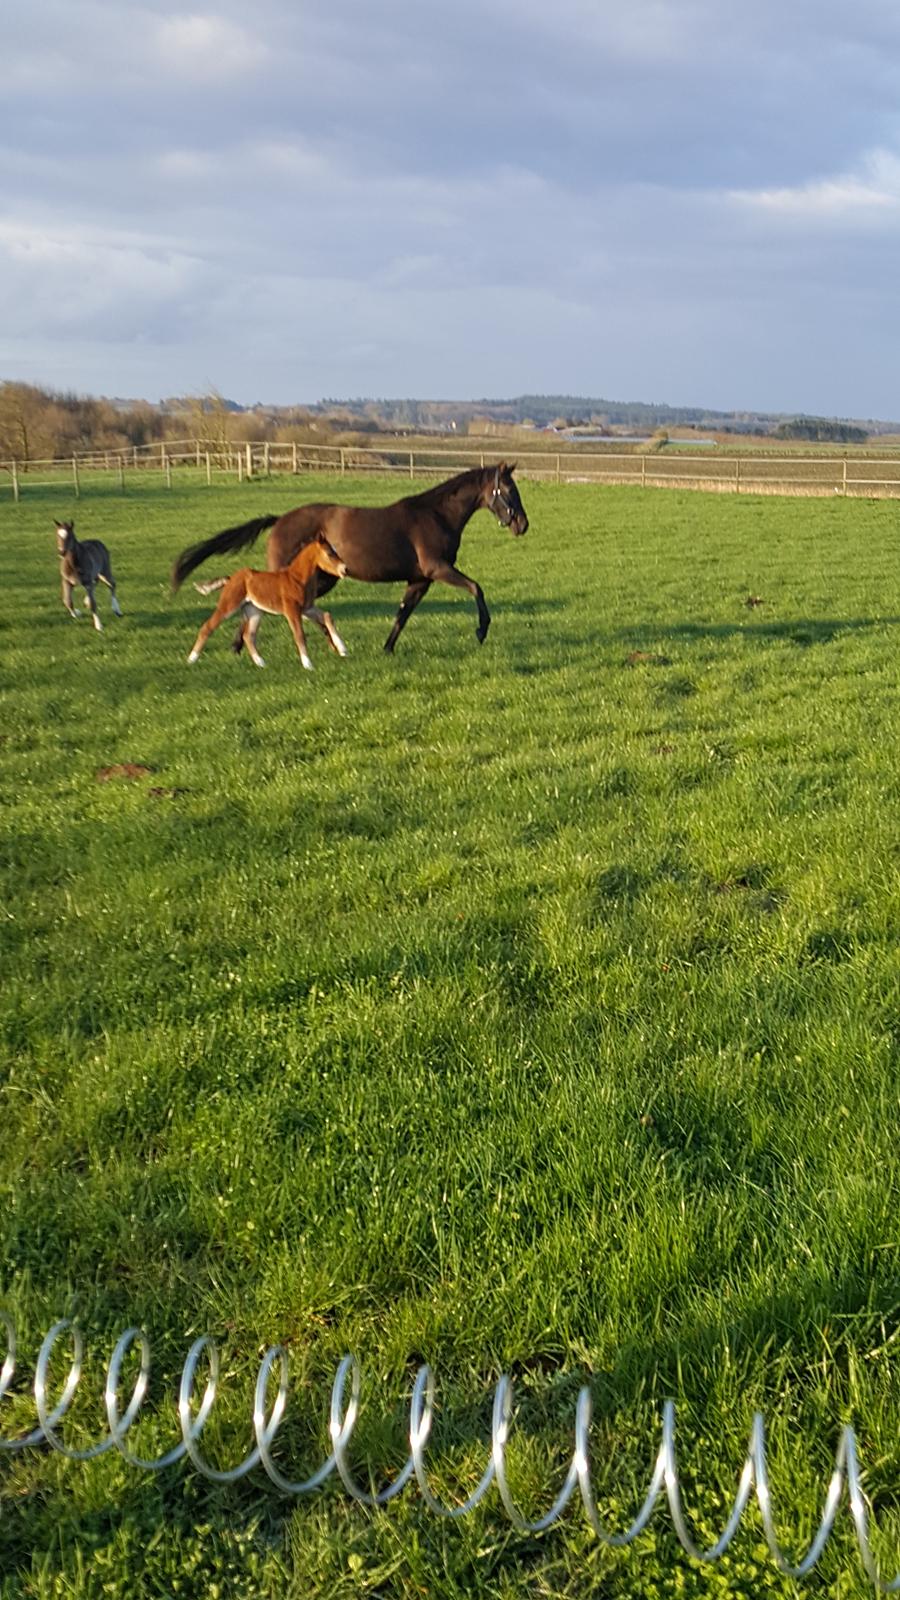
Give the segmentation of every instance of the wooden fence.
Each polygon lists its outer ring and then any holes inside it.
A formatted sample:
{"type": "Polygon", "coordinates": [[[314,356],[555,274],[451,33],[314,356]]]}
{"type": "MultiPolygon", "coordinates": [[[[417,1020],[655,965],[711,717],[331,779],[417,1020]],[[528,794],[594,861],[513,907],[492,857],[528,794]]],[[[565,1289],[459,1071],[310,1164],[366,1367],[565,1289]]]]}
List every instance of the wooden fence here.
{"type": "MultiPolygon", "coordinates": [[[[184,440],[118,451],[94,451],[52,461],[0,462],[0,486],[5,479],[15,502],[31,489],[54,487],[78,497],[84,489],[106,487],[126,492],[128,485],[150,481],[170,487],[190,482],[221,483],[320,471],[339,476],[371,472],[434,479],[497,460],[497,449],[422,447],[244,443],[216,449],[199,440],[184,440]]],[[[674,487],[733,493],[883,497],[900,496],[900,453],[876,457],[827,455],[727,456],[711,450],[702,454],[670,448],[660,451],[633,452],[608,448],[591,451],[515,450],[519,476],[565,483],[629,484],[644,487],[674,487]]]]}

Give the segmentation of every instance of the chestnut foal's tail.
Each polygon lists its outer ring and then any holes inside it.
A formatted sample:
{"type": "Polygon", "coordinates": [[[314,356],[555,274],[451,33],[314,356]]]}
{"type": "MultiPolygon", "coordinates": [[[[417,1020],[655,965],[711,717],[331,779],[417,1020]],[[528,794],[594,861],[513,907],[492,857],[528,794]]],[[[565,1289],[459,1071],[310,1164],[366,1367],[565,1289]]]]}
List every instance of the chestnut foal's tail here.
{"type": "Polygon", "coordinates": [[[242,549],[253,543],[260,533],[270,528],[280,519],[276,516],[271,515],[256,519],[243,525],[227,529],[186,549],[176,560],[173,566],[171,581],[172,592],[176,591],[187,576],[209,556],[242,549]]]}

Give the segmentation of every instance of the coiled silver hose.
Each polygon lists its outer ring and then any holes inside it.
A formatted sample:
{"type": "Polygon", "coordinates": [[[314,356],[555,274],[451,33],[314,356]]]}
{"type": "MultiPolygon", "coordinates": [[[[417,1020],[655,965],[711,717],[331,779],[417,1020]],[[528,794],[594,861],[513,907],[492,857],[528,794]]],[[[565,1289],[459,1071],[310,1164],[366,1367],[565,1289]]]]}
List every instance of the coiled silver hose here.
{"type": "MultiPolygon", "coordinates": [[[[557,1523],[578,1489],[586,1518],[599,1539],[612,1547],[628,1546],[644,1530],[663,1495],[680,1544],[690,1558],[703,1564],[718,1561],[733,1540],[754,1491],[769,1551],[782,1574],[799,1580],[811,1572],[823,1552],[846,1492],[863,1567],[877,1591],[888,1594],[900,1591],[900,1575],[883,1579],[870,1547],[868,1509],[863,1495],[855,1432],[848,1424],[842,1428],[819,1526],[805,1555],[795,1563],[785,1554],[776,1535],[770,1494],[763,1415],[756,1412],[732,1510],[717,1542],[700,1549],[689,1529],[682,1503],[676,1451],[674,1403],[667,1400],[662,1411],[662,1435],[647,1493],[631,1525],[615,1533],[601,1522],[592,1490],[589,1448],[592,1402],[587,1385],[580,1390],[575,1410],[574,1451],[563,1485],[549,1509],[534,1521],[525,1517],[514,1501],[507,1478],[506,1455],[514,1411],[513,1382],[504,1374],[494,1387],[489,1458],[477,1486],[463,1503],[448,1505],[437,1498],[429,1486],[425,1455],[434,1420],[435,1382],[429,1365],[419,1367],[410,1401],[408,1460],[391,1483],[375,1492],[358,1484],[347,1456],[359,1413],[360,1365],[354,1356],[343,1357],[333,1382],[329,1418],[331,1453],[317,1470],[301,1481],[287,1478],[272,1458],[272,1446],[286,1414],[289,1382],[288,1355],[283,1346],[271,1346],[262,1357],[256,1382],[252,1419],[255,1444],[238,1464],[227,1470],[216,1469],[205,1458],[199,1444],[218,1394],[220,1370],[219,1348],[209,1335],[195,1339],[184,1362],[179,1388],[178,1413],[181,1440],[153,1460],[134,1454],[126,1437],[137,1420],[147,1394],[151,1360],[150,1340],[142,1329],[130,1327],[119,1337],[107,1366],[104,1400],[108,1431],[87,1449],[67,1445],[59,1430],[71,1406],[82,1375],[84,1344],[80,1328],[65,1318],[49,1329],[38,1354],[33,1385],[38,1425],[24,1436],[0,1437],[0,1451],[17,1452],[45,1444],[72,1461],[88,1462],[115,1448],[132,1467],[156,1473],[187,1457],[202,1476],[218,1484],[235,1483],[260,1466],[283,1495],[298,1496],[318,1490],[335,1471],[350,1497],[369,1507],[386,1506],[414,1477],[427,1508],[440,1517],[458,1519],[473,1511],[495,1483],[506,1514],[516,1530],[533,1536],[557,1523]],[[55,1405],[48,1398],[51,1359],[61,1338],[67,1334],[73,1346],[68,1376],[55,1405]],[[124,1412],[120,1409],[123,1363],[135,1347],[140,1352],[140,1367],[124,1412]],[[209,1371],[199,1407],[195,1410],[198,1369],[204,1357],[209,1371]],[[269,1387],[277,1371],[277,1393],[269,1409],[269,1387]]],[[[13,1320],[0,1310],[8,1349],[0,1375],[0,1401],[7,1394],[15,1374],[17,1342],[13,1320]]]]}

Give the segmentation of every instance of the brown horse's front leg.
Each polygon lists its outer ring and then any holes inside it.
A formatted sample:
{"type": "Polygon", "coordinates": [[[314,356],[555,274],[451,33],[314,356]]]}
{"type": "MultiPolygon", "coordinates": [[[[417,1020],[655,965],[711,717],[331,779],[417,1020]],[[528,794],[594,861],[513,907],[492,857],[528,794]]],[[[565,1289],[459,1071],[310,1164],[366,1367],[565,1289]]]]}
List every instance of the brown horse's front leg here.
{"type": "Polygon", "coordinates": [[[285,607],[284,614],[292,630],[303,667],[308,670],[312,670],[313,666],[308,653],[302,623],[302,609],[300,604],[296,602],[289,602],[285,607]]]}
{"type": "Polygon", "coordinates": [[[85,586],[86,603],[92,618],[94,626],[97,631],[103,631],[103,626],[98,613],[93,583],[85,586]]]}
{"type": "Polygon", "coordinates": [[[385,643],[384,650],[388,653],[392,653],[398,637],[412,613],[427,592],[431,585],[431,579],[427,578],[410,582],[407,588],[388,638],[385,643]]]}
{"type": "Polygon", "coordinates": [[[73,619],[77,619],[80,613],[73,603],[74,586],[66,577],[62,577],[62,598],[64,606],[68,613],[73,619]]]}
{"type": "Polygon", "coordinates": [[[450,586],[467,590],[475,599],[478,611],[478,625],[476,629],[476,636],[480,644],[484,641],[490,625],[491,619],[481,587],[477,582],[453,567],[448,563],[443,563],[430,571],[429,576],[432,581],[442,582],[450,586]]]}

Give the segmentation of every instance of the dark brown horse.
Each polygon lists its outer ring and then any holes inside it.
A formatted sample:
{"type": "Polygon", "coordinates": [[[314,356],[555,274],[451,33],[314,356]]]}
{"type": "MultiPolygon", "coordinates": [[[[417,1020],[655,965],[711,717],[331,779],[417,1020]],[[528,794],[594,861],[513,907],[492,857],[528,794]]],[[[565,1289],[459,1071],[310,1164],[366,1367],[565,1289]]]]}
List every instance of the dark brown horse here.
{"type": "MultiPolygon", "coordinates": [[[[483,643],[491,620],[480,585],[454,566],[464,528],[474,513],[482,508],[492,511],[500,524],[519,536],[526,532],[529,522],[513,479],[514,467],[501,462],[498,466],[471,469],[439,485],[381,508],[361,508],[329,503],[307,504],[277,517],[267,516],[215,535],[185,550],[175,562],[172,577],[173,591],[206,557],[247,547],[266,529],[271,529],[267,543],[267,563],[270,571],[288,566],[303,545],[321,531],[345,563],[348,576],[367,582],[406,582],[407,588],[384,648],[390,653],[409,617],[435,581],[466,590],[474,597],[478,612],[477,639],[483,643]]],[[[318,594],[326,593],[338,580],[331,574],[319,573],[318,594]]]]}

